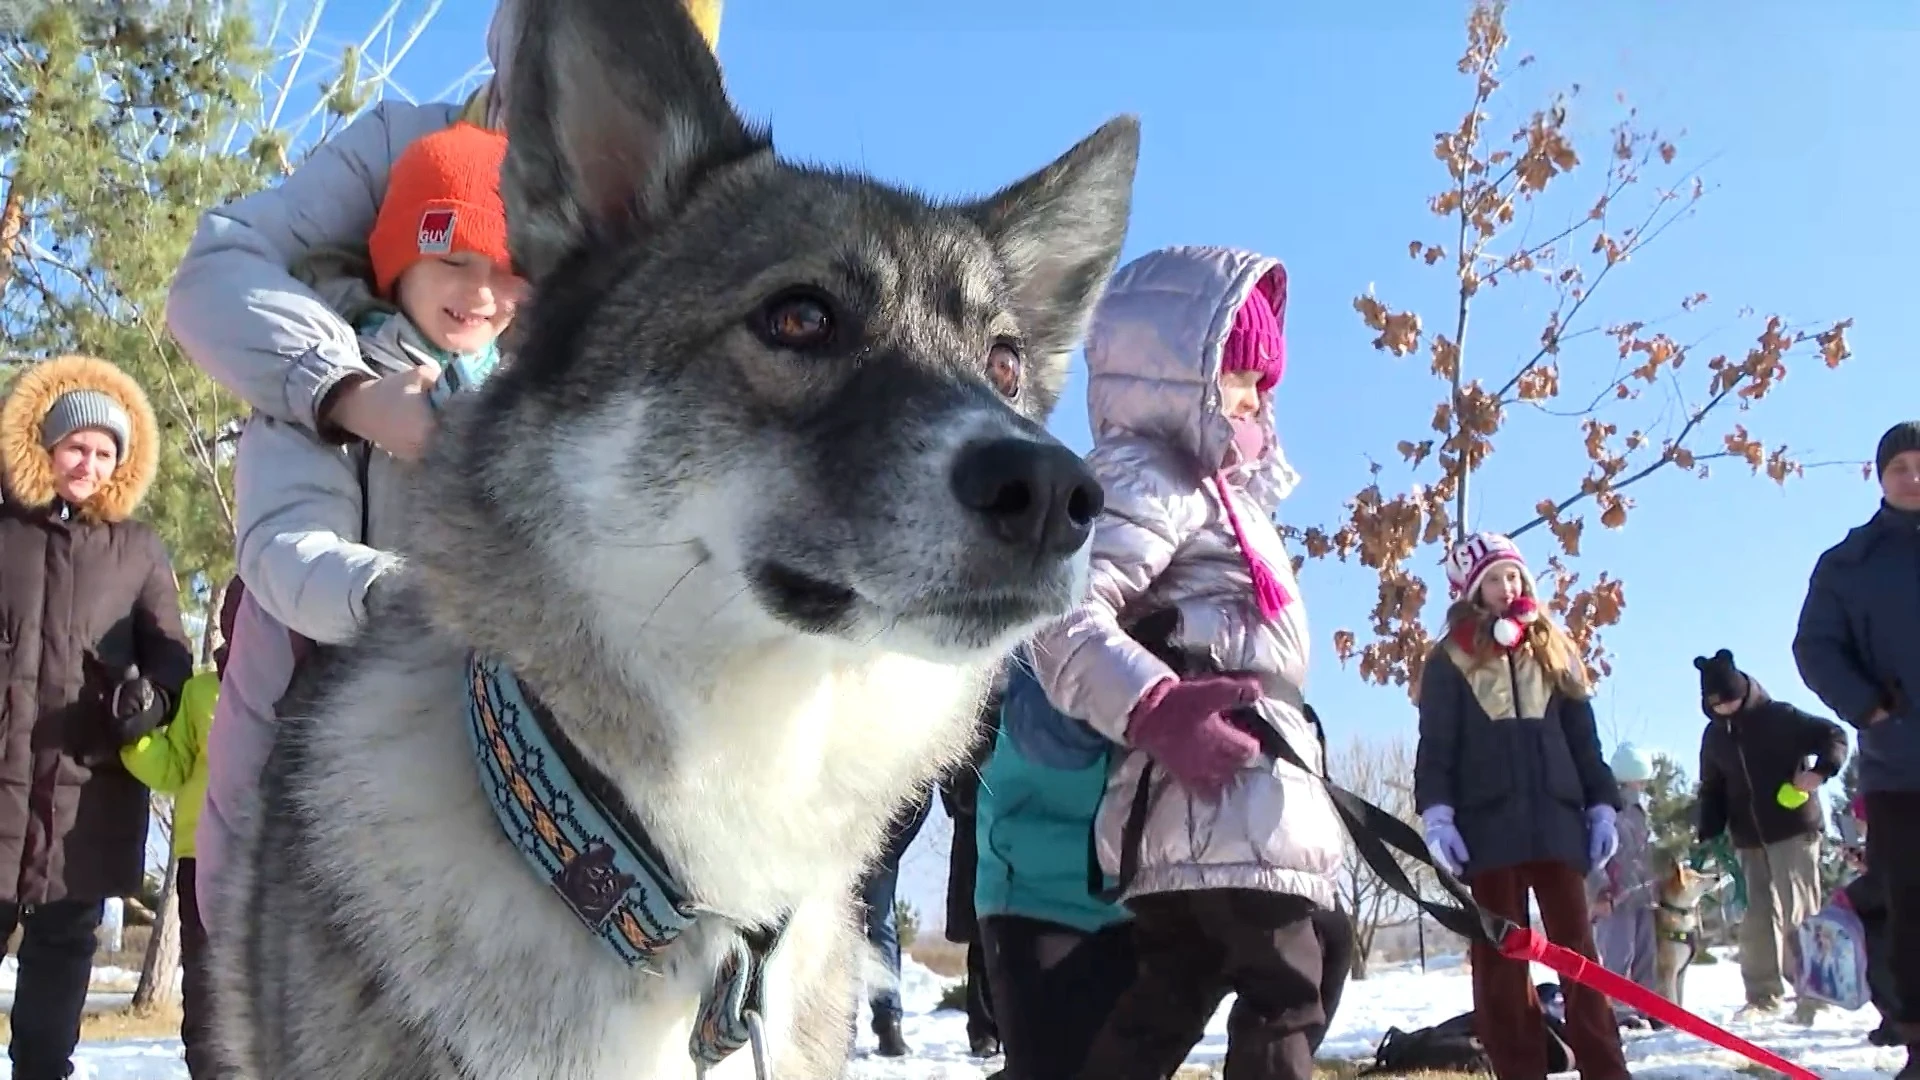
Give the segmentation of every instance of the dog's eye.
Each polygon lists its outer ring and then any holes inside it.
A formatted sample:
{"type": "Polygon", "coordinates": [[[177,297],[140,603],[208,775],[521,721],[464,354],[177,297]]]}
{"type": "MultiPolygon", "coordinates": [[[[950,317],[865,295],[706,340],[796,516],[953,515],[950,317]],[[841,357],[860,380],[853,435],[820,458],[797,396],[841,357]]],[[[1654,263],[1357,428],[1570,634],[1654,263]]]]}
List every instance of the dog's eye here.
{"type": "Polygon", "coordinates": [[[1024,361],[1017,347],[1010,342],[995,342],[989,351],[986,360],[986,374],[995,389],[1008,401],[1017,401],[1023,388],[1024,361]]]}
{"type": "Polygon", "coordinates": [[[764,335],[774,346],[795,351],[816,351],[829,347],[834,341],[838,330],[831,306],[822,298],[810,292],[791,292],[776,297],[763,308],[762,321],[764,335]]]}

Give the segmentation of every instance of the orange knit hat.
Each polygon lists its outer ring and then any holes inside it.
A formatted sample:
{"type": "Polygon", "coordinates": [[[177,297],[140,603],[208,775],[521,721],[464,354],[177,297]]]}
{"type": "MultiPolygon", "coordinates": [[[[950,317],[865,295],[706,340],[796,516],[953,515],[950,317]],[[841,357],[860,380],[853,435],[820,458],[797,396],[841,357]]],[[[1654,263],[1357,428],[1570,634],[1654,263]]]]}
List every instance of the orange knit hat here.
{"type": "Polygon", "coordinates": [[[457,124],[416,140],[403,151],[391,168],[387,192],[367,244],[379,295],[390,298],[399,276],[421,259],[467,251],[484,256],[503,266],[510,265],[505,209],[500,192],[500,173],[507,146],[506,135],[467,123],[457,124]]]}

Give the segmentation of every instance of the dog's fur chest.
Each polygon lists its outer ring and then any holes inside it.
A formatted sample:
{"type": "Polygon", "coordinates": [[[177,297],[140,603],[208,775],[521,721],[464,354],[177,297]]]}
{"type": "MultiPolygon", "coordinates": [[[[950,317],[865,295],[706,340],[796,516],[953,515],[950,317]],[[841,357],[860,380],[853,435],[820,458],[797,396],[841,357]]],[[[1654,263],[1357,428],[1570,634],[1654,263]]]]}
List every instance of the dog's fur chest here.
{"type": "MultiPolygon", "coordinates": [[[[484,1067],[489,1075],[555,1080],[693,1076],[689,1041],[701,995],[711,986],[734,925],[719,916],[702,917],[648,968],[626,967],[587,930],[502,832],[483,790],[466,732],[464,651],[446,642],[389,643],[330,694],[321,720],[297,731],[304,760],[284,782],[304,809],[297,865],[281,872],[318,876],[335,910],[311,913],[345,926],[353,957],[389,1011],[441,1032],[452,1057],[484,1067]]],[[[853,887],[869,837],[883,826],[891,806],[864,791],[863,770],[873,768],[877,784],[891,755],[944,757],[966,727],[955,722],[951,736],[888,750],[872,746],[884,733],[847,704],[893,699],[834,696],[845,732],[787,739],[788,746],[742,746],[735,765],[696,766],[645,813],[660,845],[693,867],[685,879],[696,897],[719,896],[748,907],[732,913],[749,923],[788,911],[788,931],[768,967],[766,1027],[785,1057],[808,1058],[827,1042],[809,1028],[805,999],[823,981],[854,985],[853,887]],[[841,769],[859,743],[878,761],[841,769]]],[[[752,1065],[744,1050],[715,1071],[716,1079],[752,1065]]],[[[707,753],[696,743],[679,764],[707,753]]],[[[806,695],[800,694],[796,724],[805,719],[806,695]]]]}

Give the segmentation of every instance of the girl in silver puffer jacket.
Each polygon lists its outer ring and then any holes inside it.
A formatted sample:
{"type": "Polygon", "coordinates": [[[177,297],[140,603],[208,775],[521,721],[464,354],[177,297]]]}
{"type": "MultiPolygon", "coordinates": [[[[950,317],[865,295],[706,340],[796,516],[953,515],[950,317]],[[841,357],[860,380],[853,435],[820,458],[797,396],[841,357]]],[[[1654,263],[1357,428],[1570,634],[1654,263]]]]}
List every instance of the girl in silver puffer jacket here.
{"type": "Polygon", "coordinates": [[[1134,913],[1139,976],[1109,1019],[1080,1075],[1091,1080],[1161,1080],[1183,1062],[1227,992],[1238,993],[1230,1023],[1227,1074],[1232,1079],[1310,1077],[1314,1034],[1327,1021],[1319,989],[1325,952],[1316,922],[1331,912],[1345,838],[1319,779],[1262,753],[1259,736],[1283,738],[1309,768],[1324,772],[1324,745],[1302,697],[1308,662],[1306,617],[1272,514],[1297,480],[1278,450],[1269,398],[1284,369],[1285,270],[1271,258],[1248,252],[1190,247],[1154,251],[1117,272],[1088,337],[1089,405],[1096,446],[1087,460],[1106,489],[1106,508],[1095,530],[1090,598],[1080,610],[1037,636],[1032,647],[1035,671],[1053,704],[1132,751],[1118,756],[1095,827],[1100,859],[1134,913]],[[1149,623],[1169,628],[1152,652],[1131,634],[1149,623]],[[1145,815],[1127,828],[1139,799],[1145,815]]]}

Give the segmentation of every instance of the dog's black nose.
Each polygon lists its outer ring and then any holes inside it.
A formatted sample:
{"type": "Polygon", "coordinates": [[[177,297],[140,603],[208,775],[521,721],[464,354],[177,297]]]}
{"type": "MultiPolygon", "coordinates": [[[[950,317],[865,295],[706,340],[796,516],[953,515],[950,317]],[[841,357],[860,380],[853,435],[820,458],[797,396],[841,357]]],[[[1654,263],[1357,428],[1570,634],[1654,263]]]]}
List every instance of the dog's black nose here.
{"type": "Polygon", "coordinates": [[[1085,543],[1105,502],[1101,485],[1078,456],[1061,444],[1005,437],[963,448],[952,471],[952,487],[960,504],[977,514],[992,534],[1006,544],[1056,558],[1075,552],[1085,543]]]}

